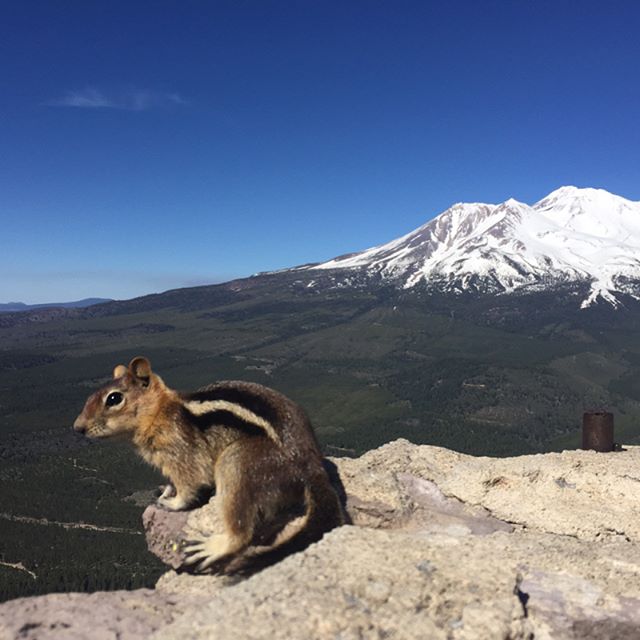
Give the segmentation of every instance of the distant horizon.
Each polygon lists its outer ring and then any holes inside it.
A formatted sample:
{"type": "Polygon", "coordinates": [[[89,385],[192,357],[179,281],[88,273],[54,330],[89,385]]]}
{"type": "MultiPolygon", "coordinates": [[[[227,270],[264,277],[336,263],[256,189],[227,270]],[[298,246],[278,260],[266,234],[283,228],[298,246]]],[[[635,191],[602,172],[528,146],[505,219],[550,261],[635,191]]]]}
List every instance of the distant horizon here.
{"type": "Polygon", "coordinates": [[[542,0],[532,3],[498,0],[427,3],[416,0],[306,3],[263,1],[200,3],[99,0],[58,6],[53,3],[14,3],[4,8],[0,29],[4,49],[0,131],[6,152],[0,161],[0,214],[1,218],[0,299],[36,303],[97,297],[125,299],[182,287],[216,283],[330,258],[387,242],[418,227],[456,202],[534,202],[564,184],[601,188],[634,201],[640,200],[640,125],[640,84],[636,82],[640,45],[640,3],[624,0],[612,4],[542,0]]]}
{"type": "MultiPolygon", "coordinates": [[[[62,304],[79,303],[87,300],[98,299],[105,301],[122,301],[145,296],[161,294],[176,289],[189,288],[201,286],[212,286],[229,282],[238,279],[247,278],[259,274],[282,270],[293,269],[304,264],[318,264],[325,261],[308,260],[295,265],[290,265],[275,269],[267,269],[241,275],[231,276],[226,279],[221,279],[196,283],[192,282],[157,290],[143,292],[126,297],[119,298],[94,295],[81,298],[54,301],[48,300],[33,302],[26,302],[22,300],[0,301],[0,306],[14,304],[25,304],[29,306],[38,306],[42,305],[51,306],[62,304]]],[[[450,204],[446,209],[426,218],[423,223],[392,238],[388,238],[373,246],[360,248],[345,252],[343,255],[357,254],[372,248],[389,243],[409,233],[445,212],[452,206],[463,203],[459,201],[450,204]]],[[[589,190],[604,191],[612,195],[618,196],[630,201],[635,202],[601,187],[562,185],[545,194],[532,202],[524,204],[532,205],[561,189],[574,188],[578,190],[589,190]]],[[[464,204],[475,204],[498,205],[503,203],[497,202],[481,202],[475,201],[464,204]]],[[[512,196],[505,201],[512,199],[523,202],[512,196]]],[[[330,260],[340,256],[331,256],[330,260]]]]}
{"type": "Polygon", "coordinates": [[[35,303],[25,303],[19,300],[15,300],[4,302],[0,301],[0,311],[5,311],[7,307],[15,306],[28,308],[35,307],[39,307],[44,305],[48,306],[65,305],[80,305],[80,303],[85,303],[98,304],[104,302],[111,302],[115,299],[107,298],[92,297],[88,298],[83,298],[78,300],[50,301],[35,303]]]}

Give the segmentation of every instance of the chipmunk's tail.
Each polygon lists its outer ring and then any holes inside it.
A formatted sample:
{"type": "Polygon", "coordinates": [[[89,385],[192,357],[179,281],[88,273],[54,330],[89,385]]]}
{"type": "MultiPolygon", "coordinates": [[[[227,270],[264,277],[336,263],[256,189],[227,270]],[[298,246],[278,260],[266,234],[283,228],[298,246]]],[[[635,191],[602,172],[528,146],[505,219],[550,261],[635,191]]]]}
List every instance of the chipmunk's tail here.
{"type": "Polygon", "coordinates": [[[249,574],[275,563],[293,553],[303,550],[312,543],[321,539],[326,532],[345,523],[345,515],[338,496],[323,472],[316,477],[312,477],[305,489],[305,512],[285,525],[270,546],[254,547],[237,557],[230,560],[223,570],[224,574],[249,574]]]}

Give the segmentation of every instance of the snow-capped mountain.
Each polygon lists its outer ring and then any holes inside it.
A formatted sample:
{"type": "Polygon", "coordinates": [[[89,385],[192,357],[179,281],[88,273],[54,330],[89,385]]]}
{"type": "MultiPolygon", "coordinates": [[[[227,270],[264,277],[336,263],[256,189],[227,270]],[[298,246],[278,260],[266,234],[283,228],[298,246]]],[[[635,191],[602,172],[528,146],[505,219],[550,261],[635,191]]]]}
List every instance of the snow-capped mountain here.
{"type": "Polygon", "coordinates": [[[472,289],[505,293],[523,289],[539,289],[575,281],[590,282],[590,294],[581,302],[584,308],[600,298],[617,307],[616,292],[624,292],[640,299],[640,203],[627,200],[604,190],[567,186],[556,190],[532,206],[511,199],[501,204],[463,203],[456,204],[413,232],[386,244],[310,267],[310,269],[357,269],[409,288],[423,282],[451,292],[472,289]]]}

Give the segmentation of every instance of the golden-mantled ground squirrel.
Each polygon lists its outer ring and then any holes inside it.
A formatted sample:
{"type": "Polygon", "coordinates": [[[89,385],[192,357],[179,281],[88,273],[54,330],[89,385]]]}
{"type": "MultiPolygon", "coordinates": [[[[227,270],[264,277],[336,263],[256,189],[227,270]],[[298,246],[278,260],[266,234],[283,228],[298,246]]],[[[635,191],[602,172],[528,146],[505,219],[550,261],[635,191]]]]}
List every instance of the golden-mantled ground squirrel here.
{"type": "Polygon", "coordinates": [[[297,404],[276,391],[254,383],[231,381],[220,382],[191,393],[179,393],[167,387],[146,358],[136,357],[128,366],[118,365],[113,372],[113,379],[88,398],[83,410],[74,423],[74,429],[91,438],[123,436],[131,440],[145,460],[160,469],[170,482],[157,502],[169,510],[183,510],[194,506],[203,490],[215,488],[226,532],[186,545],[187,563],[197,571],[233,572],[243,564],[236,561],[249,546],[302,548],[343,522],[342,507],[323,466],[322,455],[307,416],[297,404]],[[297,517],[300,524],[288,540],[280,540],[284,525],[297,517]]]}

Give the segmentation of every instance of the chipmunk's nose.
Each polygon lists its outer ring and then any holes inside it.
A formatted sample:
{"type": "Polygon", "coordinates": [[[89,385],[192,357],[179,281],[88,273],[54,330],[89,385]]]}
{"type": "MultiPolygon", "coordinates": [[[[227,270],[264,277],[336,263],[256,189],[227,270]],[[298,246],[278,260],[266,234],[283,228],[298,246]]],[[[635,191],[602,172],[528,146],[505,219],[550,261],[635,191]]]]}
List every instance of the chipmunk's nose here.
{"type": "Polygon", "coordinates": [[[81,416],[79,416],[75,421],[73,425],[73,427],[74,431],[79,432],[77,433],[83,434],[86,432],[87,426],[81,418],[81,416]]]}

